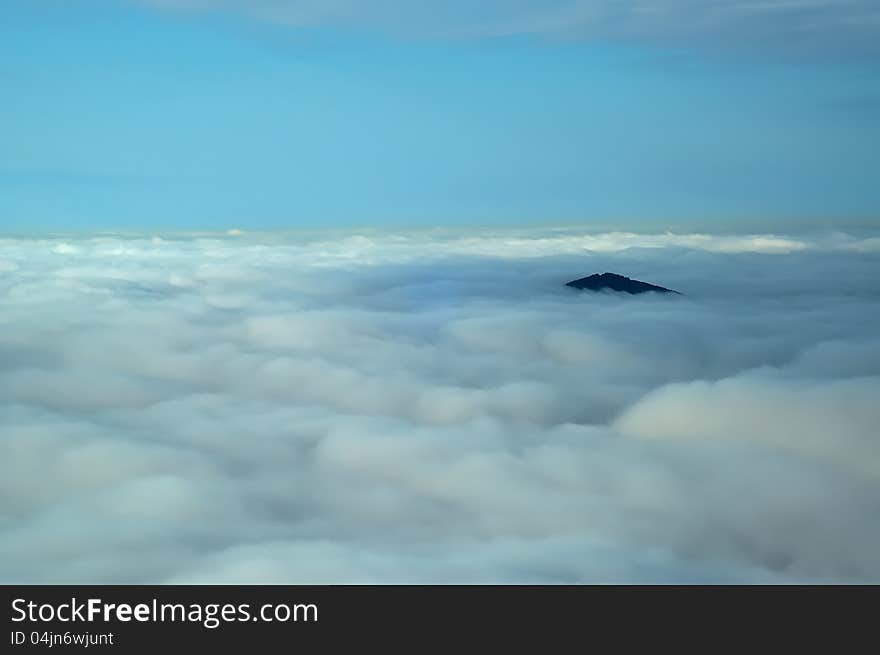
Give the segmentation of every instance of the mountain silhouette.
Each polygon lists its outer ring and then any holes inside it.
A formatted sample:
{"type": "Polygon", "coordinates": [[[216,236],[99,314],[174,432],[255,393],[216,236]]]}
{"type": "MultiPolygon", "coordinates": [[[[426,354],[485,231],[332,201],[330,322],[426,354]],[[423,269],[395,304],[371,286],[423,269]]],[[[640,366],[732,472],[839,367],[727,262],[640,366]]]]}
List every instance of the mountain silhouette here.
{"type": "Polygon", "coordinates": [[[652,292],[680,294],[676,291],[659,286],[633,279],[614,273],[605,272],[601,274],[595,274],[579,279],[567,282],[566,286],[584,290],[600,291],[609,290],[636,294],[648,292],[652,292]]]}

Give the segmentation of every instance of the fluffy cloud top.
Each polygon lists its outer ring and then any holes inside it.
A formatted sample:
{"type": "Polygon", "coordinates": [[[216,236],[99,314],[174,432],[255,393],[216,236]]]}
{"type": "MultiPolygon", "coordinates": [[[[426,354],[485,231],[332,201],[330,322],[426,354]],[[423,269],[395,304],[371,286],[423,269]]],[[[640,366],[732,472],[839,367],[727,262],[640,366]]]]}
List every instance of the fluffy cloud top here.
{"type": "Polygon", "coordinates": [[[192,11],[233,11],[258,19],[296,27],[311,26],[350,27],[419,36],[474,37],[529,35],[631,40],[693,40],[710,42],[753,43],[778,47],[783,39],[789,45],[808,47],[818,46],[875,48],[880,25],[880,10],[873,0],[655,0],[484,0],[478,3],[467,0],[376,0],[369,2],[351,0],[139,0],[144,4],[165,9],[192,11]]]}
{"type": "Polygon", "coordinates": [[[880,239],[868,235],[752,236],[589,234],[573,230],[496,230],[252,235],[246,232],[179,236],[0,239],[0,442],[0,580],[6,582],[595,582],[880,581],[880,409],[880,296],[876,282],[880,239]],[[682,298],[581,293],[562,286],[568,279],[609,269],[683,291],[682,298]]]}

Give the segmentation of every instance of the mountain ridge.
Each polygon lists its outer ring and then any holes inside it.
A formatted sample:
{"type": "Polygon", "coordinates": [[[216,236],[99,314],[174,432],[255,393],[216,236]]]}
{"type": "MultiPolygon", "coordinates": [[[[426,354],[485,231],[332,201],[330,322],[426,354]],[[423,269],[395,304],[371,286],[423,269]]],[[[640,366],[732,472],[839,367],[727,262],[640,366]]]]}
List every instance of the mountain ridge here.
{"type": "Polygon", "coordinates": [[[627,277],[616,273],[604,272],[567,282],[566,286],[582,290],[600,291],[609,290],[628,293],[633,295],[647,292],[670,293],[680,295],[680,292],[660,286],[627,277]]]}

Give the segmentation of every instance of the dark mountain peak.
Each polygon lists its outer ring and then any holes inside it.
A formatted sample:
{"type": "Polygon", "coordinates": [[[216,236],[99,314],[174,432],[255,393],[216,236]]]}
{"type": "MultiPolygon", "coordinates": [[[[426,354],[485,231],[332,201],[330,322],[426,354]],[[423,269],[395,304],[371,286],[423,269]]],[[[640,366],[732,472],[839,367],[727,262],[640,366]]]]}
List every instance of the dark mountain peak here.
{"type": "Polygon", "coordinates": [[[601,274],[595,274],[579,279],[567,282],[566,285],[577,289],[594,291],[609,290],[636,294],[648,292],[673,293],[678,295],[679,292],[659,286],[626,277],[615,273],[606,272],[601,274]]]}

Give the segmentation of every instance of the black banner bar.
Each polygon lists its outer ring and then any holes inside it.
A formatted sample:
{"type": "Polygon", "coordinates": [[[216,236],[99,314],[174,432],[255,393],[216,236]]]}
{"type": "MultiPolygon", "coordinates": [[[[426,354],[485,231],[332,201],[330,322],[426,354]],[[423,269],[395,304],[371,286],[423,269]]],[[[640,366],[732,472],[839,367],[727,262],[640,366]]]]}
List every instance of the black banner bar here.
{"type": "Polygon", "coordinates": [[[476,637],[497,644],[546,646],[552,651],[567,643],[597,644],[610,638],[615,647],[682,644],[709,632],[722,642],[740,641],[744,646],[773,634],[786,639],[803,638],[814,641],[831,638],[837,648],[871,626],[880,594],[877,587],[793,586],[776,587],[574,586],[1,586],[7,629],[0,652],[111,650],[118,652],[204,652],[210,649],[266,649],[310,646],[336,650],[355,644],[368,651],[395,646],[419,651],[433,644],[464,645],[476,637]]]}

